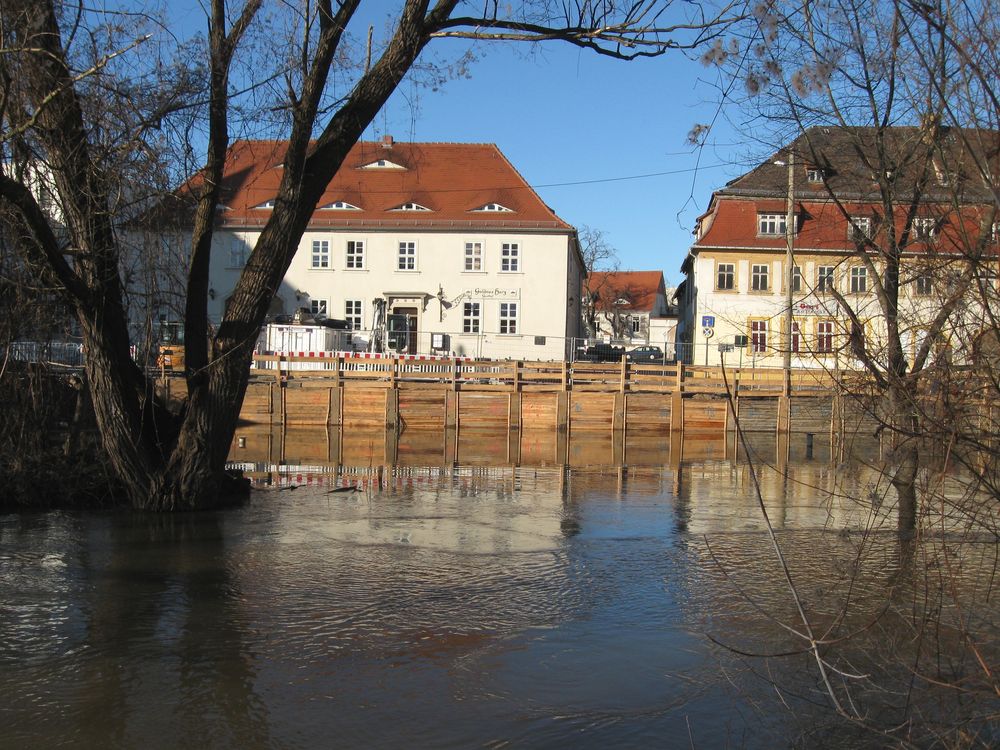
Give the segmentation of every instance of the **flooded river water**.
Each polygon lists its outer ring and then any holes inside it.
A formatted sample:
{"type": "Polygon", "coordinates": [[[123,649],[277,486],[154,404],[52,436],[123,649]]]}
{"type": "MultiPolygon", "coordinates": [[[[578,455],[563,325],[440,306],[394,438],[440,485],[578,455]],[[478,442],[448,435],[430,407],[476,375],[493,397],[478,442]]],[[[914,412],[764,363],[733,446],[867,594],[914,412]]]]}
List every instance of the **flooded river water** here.
{"type": "Polygon", "coordinates": [[[960,709],[968,731],[996,741],[996,697],[980,664],[998,664],[995,537],[942,527],[939,536],[900,541],[888,488],[863,464],[836,460],[829,446],[817,445],[811,458],[765,443],[754,465],[791,581],[790,587],[776,556],[755,493],[751,463],[719,442],[671,447],[668,437],[652,436],[623,447],[636,461],[623,466],[611,460],[622,445],[563,446],[573,461],[503,464],[495,439],[447,464],[432,453],[394,444],[394,466],[368,442],[368,461],[285,455],[276,464],[271,443],[260,455],[234,452],[257,486],[249,505],[236,510],[183,516],[53,513],[0,516],[0,747],[287,748],[350,747],[502,748],[885,746],[903,735],[922,743],[953,730],[960,709]],[[832,700],[865,718],[847,722],[837,717],[832,700]],[[822,667],[809,647],[808,632],[821,643],[822,667]]]}

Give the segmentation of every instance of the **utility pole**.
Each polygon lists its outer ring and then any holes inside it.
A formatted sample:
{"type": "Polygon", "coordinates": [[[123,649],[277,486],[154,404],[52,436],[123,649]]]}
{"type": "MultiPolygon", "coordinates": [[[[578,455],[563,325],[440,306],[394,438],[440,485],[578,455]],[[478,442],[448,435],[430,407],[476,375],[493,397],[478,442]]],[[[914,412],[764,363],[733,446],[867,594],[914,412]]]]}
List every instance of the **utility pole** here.
{"type": "Polygon", "coordinates": [[[794,152],[790,147],[787,163],[787,179],[786,236],[785,280],[786,294],[786,304],[785,327],[786,335],[783,364],[784,370],[784,391],[786,396],[790,396],[791,388],[791,365],[793,322],[793,293],[792,289],[794,276],[793,253],[793,242],[795,226],[794,201],[794,170],[795,156],[794,152]]]}

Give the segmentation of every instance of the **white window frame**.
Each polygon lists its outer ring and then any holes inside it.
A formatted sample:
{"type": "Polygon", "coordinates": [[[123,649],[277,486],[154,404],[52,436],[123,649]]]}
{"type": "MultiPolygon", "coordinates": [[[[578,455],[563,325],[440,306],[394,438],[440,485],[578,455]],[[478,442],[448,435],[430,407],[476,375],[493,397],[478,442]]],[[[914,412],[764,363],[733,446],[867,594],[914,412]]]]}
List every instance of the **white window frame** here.
{"type": "Polygon", "coordinates": [[[407,202],[395,208],[391,209],[391,211],[407,212],[429,212],[431,209],[415,202],[407,202]]]}
{"type": "Polygon", "coordinates": [[[310,268],[320,270],[328,270],[331,268],[330,259],[330,244],[329,240],[313,239],[311,245],[311,261],[310,268]]]}
{"type": "Polygon", "coordinates": [[[736,283],[736,263],[717,263],[716,270],[716,290],[727,291],[731,291],[735,289],[736,283]],[[720,282],[724,274],[728,281],[728,286],[721,285],[720,282]]]}
{"type": "Polygon", "coordinates": [[[519,323],[518,319],[519,311],[519,302],[499,302],[499,333],[502,335],[513,335],[519,333],[519,323]]]}
{"type": "Polygon", "coordinates": [[[477,334],[481,333],[482,325],[482,303],[479,301],[467,301],[463,303],[463,333],[468,334],[477,334]]]}
{"type": "Polygon", "coordinates": [[[483,273],[485,268],[484,259],[484,243],[481,241],[467,241],[464,243],[463,266],[463,272],[483,273]]]}
{"type": "Polygon", "coordinates": [[[829,265],[822,265],[817,267],[817,280],[816,291],[820,293],[830,293],[835,288],[835,266],[829,265]]]}
{"type": "Polygon", "coordinates": [[[912,225],[912,233],[914,238],[920,240],[932,240],[936,238],[938,231],[938,219],[931,217],[914,217],[912,225]]]}
{"type": "Polygon", "coordinates": [[[345,269],[350,270],[364,270],[366,267],[365,250],[366,240],[347,240],[345,247],[345,269]]]}
{"type": "Polygon", "coordinates": [[[834,349],[834,342],[835,326],[833,320],[818,320],[816,324],[816,354],[832,354],[834,349]]]}
{"type": "Polygon", "coordinates": [[[850,269],[850,283],[849,288],[851,294],[864,294],[868,292],[868,285],[867,268],[860,266],[855,266],[850,269]]]}
{"type": "Polygon", "coordinates": [[[363,325],[363,304],[362,300],[353,300],[349,299],[345,300],[344,311],[345,318],[352,330],[361,330],[363,325]]]}
{"type": "Polygon", "coordinates": [[[310,299],[310,313],[314,316],[321,315],[325,317],[328,315],[328,301],[325,299],[310,299]]]}
{"type": "Polygon", "coordinates": [[[474,212],[513,212],[513,210],[498,203],[492,202],[484,205],[476,209],[473,209],[474,212]]]}
{"type": "Polygon", "coordinates": [[[873,236],[872,226],[873,226],[872,218],[868,216],[851,216],[849,222],[848,233],[851,240],[855,241],[859,239],[871,239],[873,236]]]}
{"type": "Polygon", "coordinates": [[[504,273],[520,273],[520,242],[505,242],[501,244],[501,266],[500,271],[504,273]]]}
{"type": "Polygon", "coordinates": [[[793,320],[791,324],[792,332],[791,330],[790,348],[791,354],[799,354],[801,350],[801,327],[799,321],[793,320]]]}
{"type": "Polygon", "coordinates": [[[769,281],[770,273],[770,264],[751,264],[751,283],[750,290],[754,292],[765,292],[770,291],[769,281]]]}
{"type": "Polygon", "coordinates": [[[630,316],[630,329],[633,336],[637,335],[641,333],[641,318],[638,316],[630,316]]]}
{"type": "Polygon", "coordinates": [[[926,297],[931,296],[933,292],[933,278],[928,274],[919,274],[914,281],[914,296],[926,297]]]}
{"type": "Polygon", "coordinates": [[[803,279],[801,267],[795,264],[792,269],[792,293],[801,293],[802,289],[802,281],[803,279]]]}
{"type": "Polygon", "coordinates": [[[343,200],[338,200],[325,205],[321,206],[319,210],[340,211],[355,211],[362,210],[358,207],[343,200]]]}
{"type": "Polygon", "coordinates": [[[787,213],[762,213],[757,215],[758,225],[758,235],[763,236],[785,236],[787,229],[787,213]]]}
{"type": "Polygon", "coordinates": [[[244,241],[238,237],[231,237],[229,245],[229,256],[227,268],[234,268],[232,269],[242,268],[246,264],[249,249],[244,241]]]}
{"type": "Polygon", "coordinates": [[[807,182],[812,183],[822,183],[824,180],[824,169],[817,167],[807,167],[806,172],[807,182]]]}
{"type": "Polygon", "coordinates": [[[400,240],[397,244],[397,271],[409,272],[418,270],[417,265],[417,245],[416,241],[408,240],[400,240]]]}
{"type": "Polygon", "coordinates": [[[750,319],[749,326],[748,349],[751,354],[767,354],[769,328],[767,319],[750,319]]]}

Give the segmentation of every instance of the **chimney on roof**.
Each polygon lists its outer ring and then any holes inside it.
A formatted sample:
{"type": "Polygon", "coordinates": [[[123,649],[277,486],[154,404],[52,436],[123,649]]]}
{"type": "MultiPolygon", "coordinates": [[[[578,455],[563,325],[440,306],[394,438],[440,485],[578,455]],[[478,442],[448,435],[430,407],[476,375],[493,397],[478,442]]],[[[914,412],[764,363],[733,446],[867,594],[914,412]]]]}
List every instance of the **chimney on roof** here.
{"type": "Polygon", "coordinates": [[[382,139],[381,144],[384,149],[391,149],[393,145],[393,137],[390,135],[384,135],[382,139]]]}

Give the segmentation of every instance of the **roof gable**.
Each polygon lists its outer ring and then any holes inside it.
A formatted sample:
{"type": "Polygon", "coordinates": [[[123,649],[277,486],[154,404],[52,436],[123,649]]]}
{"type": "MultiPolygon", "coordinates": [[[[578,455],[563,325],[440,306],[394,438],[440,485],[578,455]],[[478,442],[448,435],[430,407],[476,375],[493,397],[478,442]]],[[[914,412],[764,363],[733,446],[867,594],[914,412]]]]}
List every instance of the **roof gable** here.
{"type": "Polygon", "coordinates": [[[605,311],[616,308],[638,312],[651,312],[655,310],[658,296],[665,298],[665,285],[662,271],[640,271],[612,272],[592,271],[584,283],[585,291],[591,296],[597,309],[605,311]]]}

